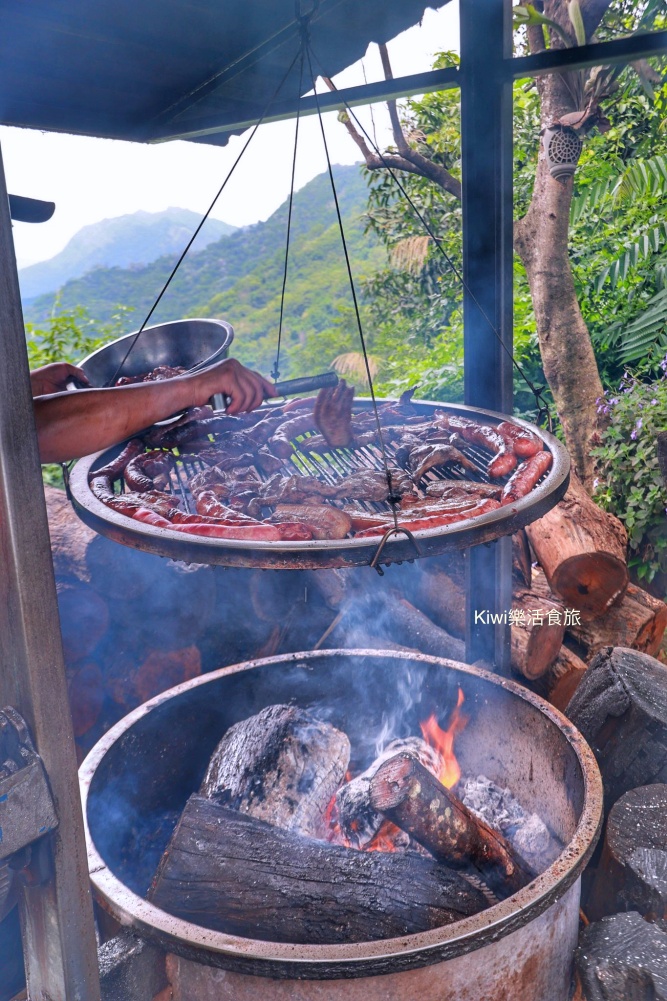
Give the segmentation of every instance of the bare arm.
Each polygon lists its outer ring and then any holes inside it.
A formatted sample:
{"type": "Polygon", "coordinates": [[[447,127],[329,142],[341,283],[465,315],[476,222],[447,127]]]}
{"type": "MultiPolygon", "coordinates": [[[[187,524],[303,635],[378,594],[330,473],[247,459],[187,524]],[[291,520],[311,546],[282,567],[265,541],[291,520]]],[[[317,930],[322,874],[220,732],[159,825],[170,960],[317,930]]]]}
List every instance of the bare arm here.
{"type": "Polygon", "coordinates": [[[41,462],[66,461],[106,448],[183,409],[203,405],[216,393],[226,394],[231,401],[227,412],[231,414],[256,409],[264,398],[276,395],[271,384],[258,374],[247,369],[234,359],[228,359],[202,373],[180,376],[172,379],[113,388],[87,389],[38,397],[33,402],[38,436],[41,462]]]}

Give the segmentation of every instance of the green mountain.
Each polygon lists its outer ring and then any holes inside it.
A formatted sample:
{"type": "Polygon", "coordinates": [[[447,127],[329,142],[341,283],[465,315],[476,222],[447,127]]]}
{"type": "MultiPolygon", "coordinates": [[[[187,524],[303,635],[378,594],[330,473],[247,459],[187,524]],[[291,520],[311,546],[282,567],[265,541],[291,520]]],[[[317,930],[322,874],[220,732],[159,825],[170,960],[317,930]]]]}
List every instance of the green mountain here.
{"type": "MultiPolygon", "coordinates": [[[[276,351],[284,266],[288,206],[285,202],[268,220],[237,231],[185,259],[150,322],[155,323],[191,316],[215,317],[228,320],[235,328],[234,356],[267,374],[271,370],[276,351]]],[[[358,349],[358,335],[329,176],[322,173],[294,195],[281,353],[281,377],[322,370],[341,351],[358,349]]],[[[177,258],[168,255],[139,268],[98,268],[81,278],[65,283],[60,292],[61,309],[83,305],[94,319],[105,322],[115,313],[119,304],[135,309],[127,321],[127,330],[138,328],[158,295],[177,258]]],[[[336,166],[334,174],[355,287],[385,263],[385,253],[376,240],[363,232],[368,189],[358,166],[336,166]]],[[[26,309],[26,319],[36,323],[46,320],[53,308],[54,296],[42,296],[26,309]]]]}
{"type": "MultiPolygon", "coordinates": [[[[19,275],[22,296],[25,301],[47,293],[53,293],[69,280],[81,277],[96,267],[124,267],[145,264],[161,256],[182,251],[202,218],[196,213],[183,208],[170,208],[161,212],[152,213],[141,211],[89,225],[79,230],[62,251],[50,259],[21,269],[19,275]]],[[[208,219],[193,245],[192,251],[199,251],[209,244],[234,231],[235,227],[216,219],[208,219]]]]}

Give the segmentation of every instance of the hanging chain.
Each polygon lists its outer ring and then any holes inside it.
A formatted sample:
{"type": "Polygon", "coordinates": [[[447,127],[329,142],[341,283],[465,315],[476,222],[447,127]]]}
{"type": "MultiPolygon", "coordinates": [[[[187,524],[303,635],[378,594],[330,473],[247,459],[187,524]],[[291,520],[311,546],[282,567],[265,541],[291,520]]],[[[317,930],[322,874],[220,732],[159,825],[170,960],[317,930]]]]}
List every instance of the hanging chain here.
{"type": "Polygon", "coordinates": [[[260,126],[263,122],[299,57],[299,52],[297,52],[274,92],[262,112],[261,116],[256,123],[200,222],[185,247],[140,327],[130,343],[123,357],[114,374],[106,384],[108,386],[115,383],[131,352],[163,297],[210,214],[233,174],[260,126]]]}
{"type": "Polygon", "coordinates": [[[301,107],[300,102],[302,90],[305,54],[305,47],[306,43],[304,39],[307,32],[307,22],[301,19],[301,41],[299,86],[297,94],[297,113],[296,117],[292,163],[290,191],[289,197],[284,267],[280,303],[280,309],[277,346],[275,362],[271,375],[276,384],[278,381],[280,373],[279,367],[284,313],[285,298],[287,279],[293,204],[295,181],[295,173],[297,156],[301,107]]]}
{"type": "MultiPolygon", "coordinates": [[[[438,250],[486,322],[517,371],[533,395],[537,411],[536,422],[545,420],[549,431],[553,433],[553,424],[549,405],[543,394],[545,386],[537,387],[529,378],[489,317],[484,308],[467,284],[461,272],[442,245],[442,241],[434,233],[430,225],[412,199],[394,170],[349,105],[343,102],[346,111],[378,156],[438,250]]],[[[321,63],[317,60],[321,71],[321,63]]],[[[336,90],[332,81],[331,86],[336,90]]]]}
{"type": "Polygon", "coordinates": [[[393,531],[401,531],[399,528],[396,507],[399,499],[395,494],[392,482],[388,458],[379,415],[358,301],[355,287],[337,192],[329,153],[316,83],[312,65],[310,45],[307,45],[307,54],[310,77],[312,81],[318,116],[334,203],[352,298],[361,347],[380,444],[382,459],[386,476],[394,525],[393,531]]]}

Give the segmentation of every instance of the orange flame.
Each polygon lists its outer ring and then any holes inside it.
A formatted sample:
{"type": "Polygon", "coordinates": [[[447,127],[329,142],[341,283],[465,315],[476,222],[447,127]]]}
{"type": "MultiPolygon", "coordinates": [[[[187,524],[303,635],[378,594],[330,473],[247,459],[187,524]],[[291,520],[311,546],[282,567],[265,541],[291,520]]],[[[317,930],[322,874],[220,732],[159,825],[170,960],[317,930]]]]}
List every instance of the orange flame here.
{"type": "Polygon", "coordinates": [[[454,752],[454,741],[457,735],[463,731],[469,718],[460,712],[464,699],[463,691],[459,687],[457,704],[451,715],[447,730],[442,730],[434,713],[424,722],[419,725],[425,742],[439,753],[443,763],[438,776],[440,782],[447,788],[452,788],[460,779],[461,771],[454,752]]]}
{"type": "Polygon", "coordinates": [[[404,837],[402,830],[388,820],[384,820],[380,827],[370,842],[365,846],[364,851],[368,852],[373,851],[394,852],[397,850],[396,843],[396,837],[404,837]]]}

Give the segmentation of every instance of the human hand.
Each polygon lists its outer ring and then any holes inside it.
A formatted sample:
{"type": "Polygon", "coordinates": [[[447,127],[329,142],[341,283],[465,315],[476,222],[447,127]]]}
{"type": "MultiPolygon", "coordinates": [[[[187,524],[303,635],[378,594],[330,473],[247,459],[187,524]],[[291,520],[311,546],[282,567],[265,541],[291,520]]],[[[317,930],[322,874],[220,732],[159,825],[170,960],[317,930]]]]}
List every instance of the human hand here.
{"type": "Polygon", "coordinates": [[[32,394],[33,398],[66,391],[68,381],[73,379],[85,386],[89,386],[89,381],[83,370],[69,363],[60,362],[46,365],[31,371],[30,376],[32,394]]]}
{"type": "Polygon", "coordinates": [[[234,414],[253,410],[260,406],[264,399],[277,396],[276,392],[272,384],[258,373],[248,369],[235,359],[226,359],[194,377],[201,383],[202,390],[201,399],[196,400],[198,404],[204,403],[215,394],[224,394],[230,401],[226,413],[234,414]]]}

